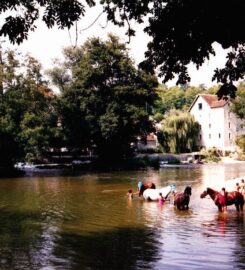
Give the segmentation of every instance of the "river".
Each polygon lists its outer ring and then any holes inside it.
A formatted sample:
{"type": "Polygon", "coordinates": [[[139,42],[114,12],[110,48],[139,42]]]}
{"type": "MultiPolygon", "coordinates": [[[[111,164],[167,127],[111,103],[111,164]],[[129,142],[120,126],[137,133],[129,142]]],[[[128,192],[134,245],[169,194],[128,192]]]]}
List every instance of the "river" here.
{"type": "Polygon", "coordinates": [[[200,194],[207,186],[221,186],[228,179],[245,176],[245,164],[204,165],[196,168],[162,168],[158,170],[130,171],[103,173],[93,173],[70,176],[56,172],[43,173],[20,178],[0,179],[0,269],[41,269],[45,270],[60,269],[76,269],[80,270],[87,269],[124,270],[155,269],[245,269],[245,227],[244,219],[245,215],[237,213],[234,206],[229,206],[227,213],[219,213],[212,200],[207,198],[201,199],[200,194]],[[179,211],[174,208],[172,202],[166,203],[162,206],[155,202],[148,202],[141,200],[136,197],[131,201],[127,199],[125,195],[128,189],[136,189],[138,179],[154,182],[159,187],[171,184],[176,184],[177,190],[182,191],[186,185],[192,185],[192,194],[188,211],[179,211]]]}

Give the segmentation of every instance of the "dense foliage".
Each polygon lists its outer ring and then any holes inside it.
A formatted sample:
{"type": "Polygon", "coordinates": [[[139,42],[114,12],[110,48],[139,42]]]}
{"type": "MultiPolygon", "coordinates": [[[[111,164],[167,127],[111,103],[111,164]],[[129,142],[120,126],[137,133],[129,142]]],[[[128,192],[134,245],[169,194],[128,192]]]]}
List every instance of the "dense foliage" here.
{"type": "Polygon", "coordinates": [[[168,153],[180,153],[191,152],[198,149],[198,137],[200,129],[200,125],[195,121],[194,117],[187,112],[183,112],[176,110],[172,110],[166,113],[164,118],[161,124],[161,128],[158,132],[158,139],[164,151],[168,153]]]}
{"type": "Polygon", "coordinates": [[[206,59],[215,54],[212,45],[216,41],[225,49],[232,47],[233,51],[228,56],[226,65],[224,69],[217,69],[212,77],[223,84],[219,91],[219,96],[229,94],[233,97],[235,93],[235,89],[233,82],[243,78],[245,69],[245,53],[244,46],[245,38],[244,31],[240,30],[243,24],[243,12],[245,8],[245,2],[242,0],[229,1],[209,0],[204,1],[188,0],[158,1],[134,1],[108,0],[101,1],[107,4],[106,9],[109,19],[119,25],[123,22],[127,25],[129,29],[128,33],[133,36],[134,32],[130,25],[129,21],[133,19],[140,23],[147,17],[149,25],[144,30],[152,37],[152,41],[148,45],[148,49],[146,53],[146,61],[142,64],[148,71],[159,67],[159,75],[164,77],[164,82],[174,78],[176,73],[178,76],[178,83],[183,84],[190,81],[187,66],[190,62],[194,63],[198,68],[202,65],[206,59]]]}
{"type": "Polygon", "coordinates": [[[159,97],[157,101],[156,102],[154,111],[156,115],[155,116],[155,117],[164,116],[164,114],[172,109],[183,110],[187,110],[198,94],[202,93],[206,90],[201,87],[187,87],[185,88],[176,86],[174,87],[169,87],[169,88],[163,85],[160,85],[157,90],[158,96],[159,97]]]}
{"type": "Polygon", "coordinates": [[[154,89],[158,84],[155,77],[147,75],[142,71],[135,68],[133,62],[129,57],[125,45],[120,42],[117,37],[110,35],[107,41],[103,41],[98,38],[93,38],[89,40],[82,46],[76,49],[68,48],[64,51],[66,62],[50,71],[53,81],[59,86],[62,93],[60,100],[61,105],[60,112],[62,120],[62,126],[70,147],[94,148],[101,158],[109,158],[113,160],[127,156],[132,150],[132,143],[136,142],[138,137],[146,136],[149,132],[153,130],[152,124],[149,118],[152,106],[156,97],[154,89]],[[65,67],[68,74],[64,73],[65,67]]]}
{"type": "MultiPolygon", "coordinates": [[[[148,45],[148,49],[146,53],[146,61],[142,62],[142,67],[151,72],[158,67],[160,77],[166,82],[178,75],[178,83],[183,84],[191,80],[186,66],[192,62],[199,68],[210,56],[215,54],[214,50],[212,46],[214,42],[219,43],[224,49],[231,48],[233,50],[227,54],[227,63],[223,69],[216,69],[213,79],[223,84],[220,89],[218,95],[220,96],[229,94],[234,97],[236,89],[233,82],[238,80],[244,77],[245,65],[245,52],[244,48],[245,36],[242,30],[245,5],[244,0],[229,0],[225,1],[215,0],[198,1],[194,0],[174,0],[170,1],[140,0],[131,1],[113,0],[101,0],[104,10],[107,15],[109,20],[120,26],[126,25],[128,28],[127,34],[130,36],[135,33],[131,23],[133,21],[140,23],[146,22],[147,26],[144,31],[152,37],[152,41],[148,45]]],[[[0,30],[0,35],[8,36],[11,42],[15,42],[19,43],[26,39],[29,31],[35,31],[35,22],[40,15],[40,9],[45,10],[42,18],[49,28],[53,27],[56,23],[60,28],[70,27],[85,14],[86,9],[96,4],[94,0],[89,0],[80,1],[76,0],[36,0],[28,1],[24,0],[14,1],[9,1],[3,0],[0,4],[0,14],[5,16],[5,20],[0,30]],[[17,12],[12,15],[15,9],[17,12]]]]}
{"type": "MultiPolygon", "coordinates": [[[[238,146],[242,151],[243,155],[245,154],[245,135],[241,135],[236,138],[236,143],[238,146]]],[[[244,157],[243,158],[244,160],[244,157]]]]}
{"type": "Polygon", "coordinates": [[[0,83],[1,87],[0,108],[0,166],[8,167],[13,165],[16,161],[24,159],[28,161],[37,160],[41,157],[44,149],[50,144],[49,137],[52,137],[51,132],[52,125],[55,126],[55,119],[52,120],[53,110],[52,102],[54,98],[52,92],[48,87],[41,73],[41,66],[33,57],[27,56],[22,59],[16,55],[14,51],[8,51],[1,57],[1,78],[0,83]]]}
{"type": "MultiPolygon", "coordinates": [[[[161,127],[158,133],[158,139],[164,151],[174,153],[190,152],[197,149],[198,141],[199,126],[186,111],[198,93],[215,93],[219,85],[206,90],[203,86],[195,87],[185,86],[168,88],[164,85],[159,86],[156,78],[135,67],[129,56],[126,46],[119,41],[118,37],[110,35],[106,41],[96,38],[91,39],[81,46],[76,48],[64,48],[64,55],[65,61],[56,65],[49,73],[53,83],[60,89],[60,93],[57,97],[50,89],[43,75],[40,63],[30,55],[24,56],[9,50],[0,54],[0,167],[9,167],[18,161],[42,161],[50,149],[65,147],[72,153],[93,153],[98,154],[100,158],[109,164],[120,161],[131,154],[139,138],[143,138],[155,129],[153,125],[161,123],[161,127]]],[[[239,117],[244,119],[244,106],[245,102],[244,83],[240,83],[238,87],[238,96],[234,101],[232,108],[239,117]]],[[[244,150],[244,135],[237,140],[238,145],[244,150]]]]}
{"type": "Polygon", "coordinates": [[[233,102],[233,104],[232,109],[235,114],[241,119],[245,119],[245,82],[243,82],[238,85],[238,90],[236,99],[233,102]]]}

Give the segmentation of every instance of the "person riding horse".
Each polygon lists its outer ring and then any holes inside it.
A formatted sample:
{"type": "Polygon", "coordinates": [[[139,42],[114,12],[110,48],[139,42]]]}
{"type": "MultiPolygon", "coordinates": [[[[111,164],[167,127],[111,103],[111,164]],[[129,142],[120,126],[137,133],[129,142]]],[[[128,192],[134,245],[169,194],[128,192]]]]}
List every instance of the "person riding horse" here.
{"type": "MultiPolygon", "coordinates": [[[[234,192],[227,192],[226,194],[225,205],[227,206],[235,204],[236,210],[239,211],[243,211],[244,202],[244,198],[242,194],[241,193],[237,191],[232,191],[234,192]]],[[[220,212],[224,211],[223,204],[224,206],[224,202],[222,199],[220,192],[208,187],[207,189],[203,191],[200,195],[200,198],[205,198],[208,194],[213,201],[218,208],[220,212]]]]}

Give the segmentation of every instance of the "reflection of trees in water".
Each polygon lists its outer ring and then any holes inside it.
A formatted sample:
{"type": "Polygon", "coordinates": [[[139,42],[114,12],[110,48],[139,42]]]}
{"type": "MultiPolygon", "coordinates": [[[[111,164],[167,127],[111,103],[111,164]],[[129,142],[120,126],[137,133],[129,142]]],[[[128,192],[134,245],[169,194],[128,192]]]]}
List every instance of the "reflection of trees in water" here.
{"type": "Polygon", "coordinates": [[[39,269],[41,265],[39,260],[32,255],[33,252],[38,244],[40,234],[41,230],[41,226],[38,225],[40,220],[40,214],[32,212],[12,211],[1,209],[0,212],[1,219],[0,220],[0,269],[39,269]],[[37,225],[33,227],[33,222],[37,225]]]}
{"type": "Polygon", "coordinates": [[[56,269],[118,269],[150,269],[153,262],[159,260],[157,257],[158,245],[154,231],[141,228],[120,228],[84,236],[77,233],[69,233],[52,231],[55,227],[47,223],[45,227],[40,213],[0,210],[0,269],[39,269],[49,267],[56,269]]]}
{"type": "Polygon", "coordinates": [[[54,253],[56,258],[67,258],[66,264],[60,264],[59,261],[54,262],[54,267],[62,267],[62,269],[103,269],[107,270],[122,269],[128,270],[133,269],[150,269],[153,262],[159,259],[157,256],[157,251],[158,249],[156,239],[153,231],[149,231],[137,228],[122,228],[112,231],[107,231],[99,233],[94,233],[90,235],[84,236],[76,234],[67,234],[65,233],[61,234],[56,246],[54,253]]]}

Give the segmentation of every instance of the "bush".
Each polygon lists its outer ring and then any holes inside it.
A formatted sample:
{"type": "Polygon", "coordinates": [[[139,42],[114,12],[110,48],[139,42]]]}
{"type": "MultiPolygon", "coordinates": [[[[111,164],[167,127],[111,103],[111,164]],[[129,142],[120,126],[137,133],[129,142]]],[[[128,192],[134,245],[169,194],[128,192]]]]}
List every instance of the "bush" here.
{"type": "Polygon", "coordinates": [[[203,149],[202,148],[201,153],[204,157],[204,162],[210,162],[217,163],[221,161],[220,155],[220,151],[216,148],[214,147],[212,148],[207,149],[203,149]]]}

